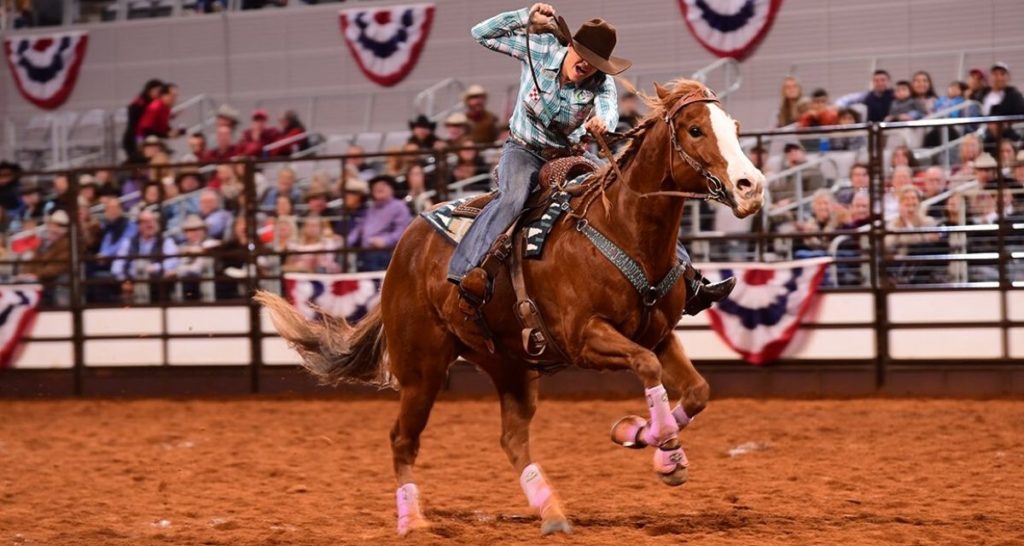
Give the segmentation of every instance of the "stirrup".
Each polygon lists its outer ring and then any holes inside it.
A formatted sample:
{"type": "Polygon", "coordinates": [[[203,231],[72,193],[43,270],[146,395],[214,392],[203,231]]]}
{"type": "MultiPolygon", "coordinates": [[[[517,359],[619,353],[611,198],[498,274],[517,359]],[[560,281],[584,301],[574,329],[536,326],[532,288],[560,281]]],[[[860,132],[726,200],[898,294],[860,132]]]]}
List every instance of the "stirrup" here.
{"type": "Polygon", "coordinates": [[[712,305],[728,297],[735,287],[737,281],[736,277],[730,277],[721,281],[711,283],[688,264],[685,276],[688,282],[688,297],[684,306],[684,313],[693,316],[707,309],[712,305]]]}

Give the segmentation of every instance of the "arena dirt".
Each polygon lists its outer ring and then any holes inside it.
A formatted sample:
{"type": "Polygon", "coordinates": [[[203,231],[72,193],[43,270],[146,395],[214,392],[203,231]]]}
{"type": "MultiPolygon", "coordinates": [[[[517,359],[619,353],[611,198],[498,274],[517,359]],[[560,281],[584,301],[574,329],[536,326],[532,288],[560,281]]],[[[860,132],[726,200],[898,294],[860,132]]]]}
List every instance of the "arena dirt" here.
{"type": "MultiPolygon", "coordinates": [[[[798,401],[718,400],[682,436],[691,462],[690,483],[676,490],[662,485],[649,469],[651,453],[621,449],[608,442],[608,426],[621,415],[644,409],[640,401],[543,401],[533,427],[533,452],[562,496],[576,531],[572,536],[541,539],[538,520],[527,509],[515,476],[498,445],[497,401],[440,401],[423,438],[418,477],[432,530],[404,541],[408,544],[785,544],[1024,544],[1024,401],[924,401],[912,400],[798,401]]],[[[161,544],[260,545],[394,544],[394,489],[387,435],[397,409],[396,402],[359,400],[71,401],[0,402],[0,544],[31,545],[161,544]]]]}

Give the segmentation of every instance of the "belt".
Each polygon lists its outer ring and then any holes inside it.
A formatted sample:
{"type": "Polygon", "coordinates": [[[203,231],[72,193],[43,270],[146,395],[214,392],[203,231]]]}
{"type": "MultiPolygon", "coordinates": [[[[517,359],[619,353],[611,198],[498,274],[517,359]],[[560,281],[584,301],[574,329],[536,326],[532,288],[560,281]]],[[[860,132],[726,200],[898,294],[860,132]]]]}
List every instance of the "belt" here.
{"type": "Polygon", "coordinates": [[[536,154],[546,160],[550,160],[579,155],[583,154],[582,150],[578,146],[574,146],[566,148],[558,147],[541,147],[529,143],[514,134],[510,133],[508,138],[517,144],[536,154]]]}

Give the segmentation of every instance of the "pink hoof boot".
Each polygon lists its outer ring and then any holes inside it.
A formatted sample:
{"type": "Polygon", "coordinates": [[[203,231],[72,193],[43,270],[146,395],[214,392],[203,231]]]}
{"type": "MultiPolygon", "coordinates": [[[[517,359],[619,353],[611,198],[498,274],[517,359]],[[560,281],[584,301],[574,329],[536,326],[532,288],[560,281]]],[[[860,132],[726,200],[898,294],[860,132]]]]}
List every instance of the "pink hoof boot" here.
{"type": "Polygon", "coordinates": [[[614,424],[611,430],[611,438],[614,443],[623,447],[631,449],[642,449],[648,446],[643,437],[647,426],[647,421],[639,416],[630,415],[622,418],[614,424]]]}
{"type": "Polygon", "coordinates": [[[688,480],[688,462],[684,451],[678,440],[670,440],[656,449],[653,461],[654,470],[665,484],[673,487],[682,485],[688,480]]]}
{"type": "Polygon", "coordinates": [[[412,483],[408,483],[397,489],[396,496],[398,519],[398,535],[403,537],[414,530],[427,528],[429,524],[422,514],[419,503],[419,494],[417,486],[412,483]]]}

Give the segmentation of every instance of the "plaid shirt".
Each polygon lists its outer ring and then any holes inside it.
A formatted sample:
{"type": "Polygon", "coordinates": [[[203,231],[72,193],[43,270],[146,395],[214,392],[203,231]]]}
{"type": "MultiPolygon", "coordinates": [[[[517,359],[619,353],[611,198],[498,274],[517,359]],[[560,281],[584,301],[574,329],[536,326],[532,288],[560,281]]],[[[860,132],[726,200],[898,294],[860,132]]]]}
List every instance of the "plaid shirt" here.
{"type": "Polygon", "coordinates": [[[552,34],[530,34],[530,47],[540,88],[536,89],[527,59],[525,28],[528,23],[528,8],[500,14],[474,26],[471,32],[474,38],[486,47],[521,60],[520,86],[516,106],[510,121],[510,133],[531,146],[565,148],[578,141],[586,133],[582,125],[594,110],[610,130],[614,130],[618,122],[617,93],[613,77],[599,73],[578,84],[570,82],[563,85],[560,81],[561,64],[568,50],[568,46],[562,46],[552,34]]]}

